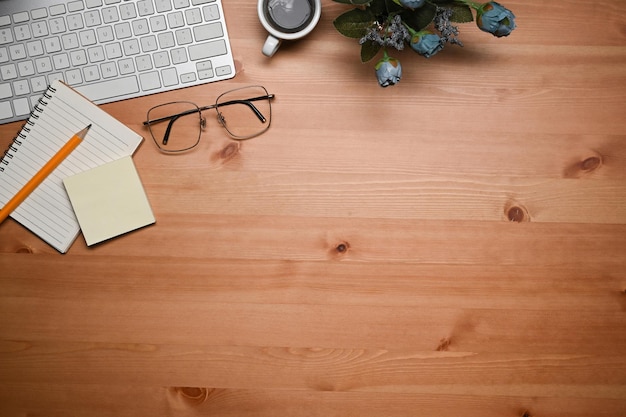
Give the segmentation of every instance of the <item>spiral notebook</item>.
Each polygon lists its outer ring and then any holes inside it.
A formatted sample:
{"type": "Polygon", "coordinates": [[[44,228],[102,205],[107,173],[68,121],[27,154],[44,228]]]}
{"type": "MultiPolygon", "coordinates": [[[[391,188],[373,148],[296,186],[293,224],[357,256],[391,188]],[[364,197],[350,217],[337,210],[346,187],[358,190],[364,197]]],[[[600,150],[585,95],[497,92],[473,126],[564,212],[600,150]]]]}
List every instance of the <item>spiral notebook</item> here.
{"type": "Polygon", "coordinates": [[[10,216],[60,252],[65,254],[80,232],[80,227],[63,183],[63,179],[132,154],[142,142],[143,138],[67,85],[60,81],[55,81],[49,87],[33,110],[30,116],[0,162],[0,205],[4,205],[74,134],[91,124],[91,128],[83,141],[10,216]]]}

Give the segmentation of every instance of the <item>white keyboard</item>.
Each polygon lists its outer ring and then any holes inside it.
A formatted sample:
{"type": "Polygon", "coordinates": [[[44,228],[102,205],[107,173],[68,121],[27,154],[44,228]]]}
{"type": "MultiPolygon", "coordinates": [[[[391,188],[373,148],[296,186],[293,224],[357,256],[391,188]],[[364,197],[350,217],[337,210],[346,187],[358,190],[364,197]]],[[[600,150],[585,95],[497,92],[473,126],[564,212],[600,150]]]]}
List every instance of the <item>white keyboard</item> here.
{"type": "Polygon", "coordinates": [[[55,79],[61,79],[98,104],[106,103],[235,77],[235,68],[222,7],[220,0],[0,0],[0,124],[26,119],[48,85],[55,79]]]}

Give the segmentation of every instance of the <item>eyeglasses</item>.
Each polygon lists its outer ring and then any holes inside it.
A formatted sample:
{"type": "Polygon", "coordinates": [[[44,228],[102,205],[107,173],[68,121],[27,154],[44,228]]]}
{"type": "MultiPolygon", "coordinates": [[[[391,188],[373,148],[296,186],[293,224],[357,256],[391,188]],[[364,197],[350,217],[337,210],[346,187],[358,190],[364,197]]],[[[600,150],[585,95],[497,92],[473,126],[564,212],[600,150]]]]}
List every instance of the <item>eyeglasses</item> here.
{"type": "Polygon", "coordinates": [[[206,120],[201,112],[215,108],[218,121],[232,138],[238,140],[249,139],[260,135],[270,128],[271,120],[271,101],[275,94],[269,94],[263,86],[248,86],[223,93],[217,99],[215,104],[200,107],[191,102],[183,101],[161,104],[150,109],[147,114],[147,119],[143,124],[147,126],[155,143],[162,152],[173,153],[188,151],[198,145],[202,132],[206,126],[206,120]]]}

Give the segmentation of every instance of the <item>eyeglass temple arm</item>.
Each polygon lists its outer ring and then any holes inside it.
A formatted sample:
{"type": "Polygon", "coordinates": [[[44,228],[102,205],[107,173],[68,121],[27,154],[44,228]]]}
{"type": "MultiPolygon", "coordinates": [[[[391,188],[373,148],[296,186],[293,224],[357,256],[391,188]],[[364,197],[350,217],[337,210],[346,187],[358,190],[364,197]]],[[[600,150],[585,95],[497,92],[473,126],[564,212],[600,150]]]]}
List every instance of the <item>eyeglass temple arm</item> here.
{"type": "Polygon", "coordinates": [[[178,114],[180,115],[171,116],[165,132],[163,138],[162,143],[163,145],[167,145],[171,131],[172,127],[174,123],[182,115],[178,114]]]}

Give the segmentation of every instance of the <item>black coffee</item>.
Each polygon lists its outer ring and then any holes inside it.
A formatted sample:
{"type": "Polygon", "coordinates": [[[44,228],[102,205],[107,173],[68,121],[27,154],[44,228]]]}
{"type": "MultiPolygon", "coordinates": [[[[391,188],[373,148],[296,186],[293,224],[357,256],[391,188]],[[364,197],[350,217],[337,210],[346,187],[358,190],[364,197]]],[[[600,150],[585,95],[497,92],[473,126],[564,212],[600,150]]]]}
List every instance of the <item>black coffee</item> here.
{"type": "Polygon", "coordinates": [[[297,32],[303,29],[309,24],[313,17],[314,12],[312,0],[265,0],[264,5],[265,14],[268,21],[274,28],[282,32],[293,33],[297,32]]]}

